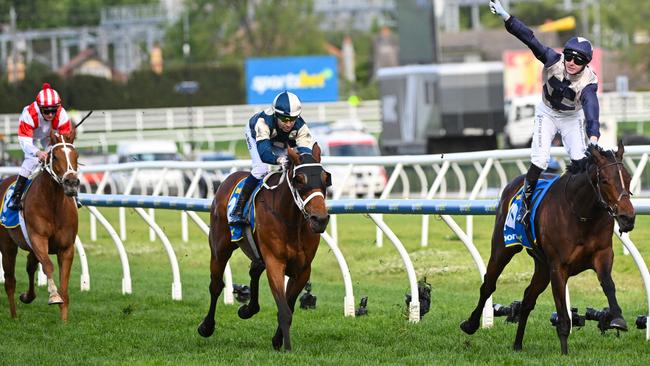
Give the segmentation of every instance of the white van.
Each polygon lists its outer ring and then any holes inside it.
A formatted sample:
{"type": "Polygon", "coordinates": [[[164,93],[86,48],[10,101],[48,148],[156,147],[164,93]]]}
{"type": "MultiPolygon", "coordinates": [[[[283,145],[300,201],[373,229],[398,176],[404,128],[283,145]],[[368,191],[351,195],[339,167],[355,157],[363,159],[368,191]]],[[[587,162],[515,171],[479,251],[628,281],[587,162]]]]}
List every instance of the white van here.
{"type": "Polygon", "coordinates": [[[535,112],[535,107],[541,100],[541,95],[530,95],[532,96],[516,97],[509,100],[505,103],[506,113],[506,124],[504,128],[505,140],[507,147],[512,148],[528,148],[531,146],[533,131],[535,112]]]}
{"type": "MultiPolygon", "coordinates": [[[[132,141],[123,141],[117,144],[116,154],[110,159],[114,163],[148,162],[157,161],[178,161],[182,160],[175,142],[166,140],[136,140],[132,141]]],[[[151,194],[161,179],[161,169],[142,169],[139,170],[136,182],[131,193],[134,194],[151,194]]],[[[176,194],[185,189],[185,184],[184,173],[179,170],[168,170],[165,175],[161,194],[165,195],[176,194]]],[[[120,193],[124,192],[124,190],[130,179],[130,172],[121,174],[117,172],[112,175],[119,187],[120,193]]]]}
{"type": "MultiPolygon", "coordinates": [[[[337,165],[325,167],[332,175],[332,192],[342,189],[341,193],[343,196],[347,195],[353,197],[370,196],[379,196],[385,188],[387,180],[387,176],[386,171],[383,166],[376,166],[368,165],[354,166],[351,172],[347,178],[348,170],[346,166],[337,165]],[[343,183],[345,179],[345,184],[343,188],[339,188],[343,183]]],[[[374,136],[354,128],[350,129],[339,129],[337,128],[324,135],[316,135],[315,138],[321,148],[323,155],[330,156],[345,156],[349,157],[368,156],[379,156],[380,152],[377,140],[374,136]]]]}

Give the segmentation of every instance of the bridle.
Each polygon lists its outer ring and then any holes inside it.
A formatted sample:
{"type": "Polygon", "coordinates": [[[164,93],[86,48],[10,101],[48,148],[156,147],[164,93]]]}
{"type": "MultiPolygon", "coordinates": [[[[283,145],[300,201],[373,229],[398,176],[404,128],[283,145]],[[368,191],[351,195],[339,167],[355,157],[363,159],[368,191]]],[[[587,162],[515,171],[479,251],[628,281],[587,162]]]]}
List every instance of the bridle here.
{"type": "MultiPolygon", "coordinates": [[[[305,219],[309,219],[309,215],[306,211],[305,208],[308,202],[314,198],[318,196],[325,198],[322,190],[318,190],[310,194],[307,198],[303,199],[299,193],[298,189],[293,186],[292,182],[296,175],[296,171],[299,169],[303,169],[313,167],[318,167],[321,171],[324,170],[322,164],[318,163],[307,163],[294,166],[291,179],[287,179],[287,183],[292,194],[295,203],[303,215],[305,219]]],[[[285,175],[289,173],[285,171],[285,175]]]]}
{"type": "Polygon", "coordinates": [[[615,217],[618,211],[618,203],[625,197],[630,198],[631,196],[630,192],[626,190],[624,180],[622,175],[621,166],[623,166],[623,162],[616,161],[615,162],[609,163],[601,167],[596,166],[596,183],[594,184],[593,180],[589,179],[589,174],[587,174],[587,178],[595,193],[598,201],[597,203],[602,207],[606,209],[610,216],[615,217]],[[604,169],[611,166],[616,166],[622,190],[619,194],[615,202],[612,204],[607,203],[604,198],[601,191],[600,184],[600,172],[604,169]]]}
{"type": "Polygon", "coordinates": [[[263,185],[266,189],[273,190],[280,186],[285,179],[292,195],[294,202],[306,220],[310,217],[305,208],[308,202],[318,196],[325,198],[324,193],[320,190],[316,191],[312,193],[304,199],[301,196],[298,189],[294,187],[292,182],[296,175],[296,171],[300,169],[316,168],[320,168],[320,171],[325,171],[321,163],[305,163],[294,166],[291,174],[291,178],[287,177],[289,173],[288,169],[283,169],[281,173],[282,174],[277,184],[270,186],[267,184],[267,180],[274,174],[269,174],[264,178],[263,185]]]}
{"type": "Polygon", "coordinates": [[[73,144],[65,141],[64,136],[60,135],[61,142],[55,144],[49,147],[48,151],[48,155],[46,159],[42,164],[43,168],[58,184],[62,185],[66,177],[71,174],[77,174],[77,170],[72,167],[70,156],[70,152],[75,149],[73,144]],[[67,168],[63,175],[59,177],[53,169],[54,149],[58,147],[61,147],[65,155],[67,168]]]}

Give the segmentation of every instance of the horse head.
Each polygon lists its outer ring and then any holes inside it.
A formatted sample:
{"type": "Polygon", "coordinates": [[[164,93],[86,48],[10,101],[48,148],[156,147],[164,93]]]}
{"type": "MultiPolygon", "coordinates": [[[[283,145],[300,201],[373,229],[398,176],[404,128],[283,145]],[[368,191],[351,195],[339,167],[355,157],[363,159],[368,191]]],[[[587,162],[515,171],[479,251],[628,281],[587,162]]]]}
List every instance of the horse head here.
{"type": "Polygon", "coordinates": [[[78,176],[78,153],[73,144],[76,134],[76,128],[73,128],[68,134],[60,134],[50,131],[50,147],[46,161],[44,163],[44,169],[51,175],[53,179],[63,187],[65,195],[70,196],[77,196],[80,183],[78,176]]]}
{"type": "Polygon", "coordinates": [[[325,202],[325,198],[327,187],[331,185],[331,175],[325,170],[320,162],[321,158],[321,151],[317,143],[313,145],[312,154],[299,154],[292,149],[288,149],[288,156],[291,163],[287,173],[289,187],[293,195],[296,204],[314,232],[319,234],[324,232],[329,221],[329,216],[325,202]]]}
{"type": "Polygon", "coordinates": [[[623,164],[624,145],[619,140],[617,152],[603,151],[600,147],[594,146],[589,146],[588,151],[591,156],[596,167],[590,175],[592,184],[595,189],[596,195],[600,202],[617,221],[621,232],[629,232],[634,228],[635,216],[635,211],[630,199],[630,186],[631,176],[623,164]]]}

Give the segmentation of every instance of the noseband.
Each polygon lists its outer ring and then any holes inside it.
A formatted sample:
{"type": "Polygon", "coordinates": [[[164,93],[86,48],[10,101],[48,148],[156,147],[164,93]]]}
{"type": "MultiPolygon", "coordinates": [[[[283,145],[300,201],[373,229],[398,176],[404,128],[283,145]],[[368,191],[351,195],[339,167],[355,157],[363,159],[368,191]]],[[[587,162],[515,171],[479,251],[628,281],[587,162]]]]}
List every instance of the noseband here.
{"type": "Polygon", "coordinates": [[[595,193],[597,198],[598,204],[602,207],[606,209],[610,216],[615,217],[618,212],[618,203],[625,197],[629,198],[631,197],[630,193],[626,190],[625,185],[622,174],[621,167],[624,163],[616,161],[612,163],[607,164],[601,167],[596,166],[596,184],[587,176],[587,178],[595,193]],[[617,168],[622,190],[617,199],[612,205],[606,202],[602,194],[600,186],[600,174],[601,170],[614,165],[617,168]]]}
{"type": "Polygon", "coordinates": [[[70,156],[71,149],[74,150],[74,145],[70,143],[66,143],[62,135],[60,137],[62,141],[52,146],[48,150],[48,155],[45,162],[43,162],[43,168],[58,184],[63,185],[63,182],[68,175],[73,174],[77,174],[77,170],[72,167],[70,156]],[[53,161],[54,157],[53,153],[55,148],[62,147],[66,158],[67,169],[61,177],[57,175],[53,168],[53,161]]]}

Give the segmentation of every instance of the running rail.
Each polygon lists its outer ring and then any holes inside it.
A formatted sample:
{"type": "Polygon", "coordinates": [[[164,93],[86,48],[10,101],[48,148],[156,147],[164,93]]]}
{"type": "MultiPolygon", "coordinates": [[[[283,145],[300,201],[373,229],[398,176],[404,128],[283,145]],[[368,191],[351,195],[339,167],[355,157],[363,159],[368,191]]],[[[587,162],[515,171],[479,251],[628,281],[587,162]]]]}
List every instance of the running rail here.
{"type": "MultiPolygon", "coordinates": [[[[407,273],[412,296],[409,318],[411,322],[419,322],[419,300],[417,296],[417,283],[413,265],[403,245],[382,220],[380,214],[406,214],[441,215],[449,226],[461,239],[472,256],[482,281],[485,271],[485,265],[472,241],[453,220],[449,215],[494,215],[498,204],[498,200],[441,200],[355,199],[353,200],[329,200],[327,204],[330,214],[369,214],[378,227],[387,235],[402,257],[407,273]]],[[[92,207],[132,207],[141,210],[145,208],[154,208],[190,211],[209,212],[212,200],[205,199],[160,196],[108,195],[80,194],[79,198],[84,205],[92,207]]],[[[326,237],[325,241],[334,251],[343,275],[346,292],[344,303],[344,314],[349,317],[354,297],[348,268],[336,242],[330,237],[326,237]]],[[[615,231],[620,240],[629,251],[638,268],[644,283],[648,305],[648,315],[650,315],[650,275],[642,257],[627,235],[622,236],[615,231]]],[[[650,215],[650,199],[632,199],[637,214],[650,215]]],[[[490,298],[483,311],[483,326],[488,327],[492,325],[493,315],[490,298]]],[[[174,297],[180,298],[180,275],[174,270],[174,276],[172,290],[174,297]]],[[[176,260],[169,242],[164,243],[172,262],[176,260]]],[[[650,340],[650,328],[646,328],[646,340],[650,340]]],[[[172,268],[178,268],[176,263],[172,263],[172,268]]]]}

